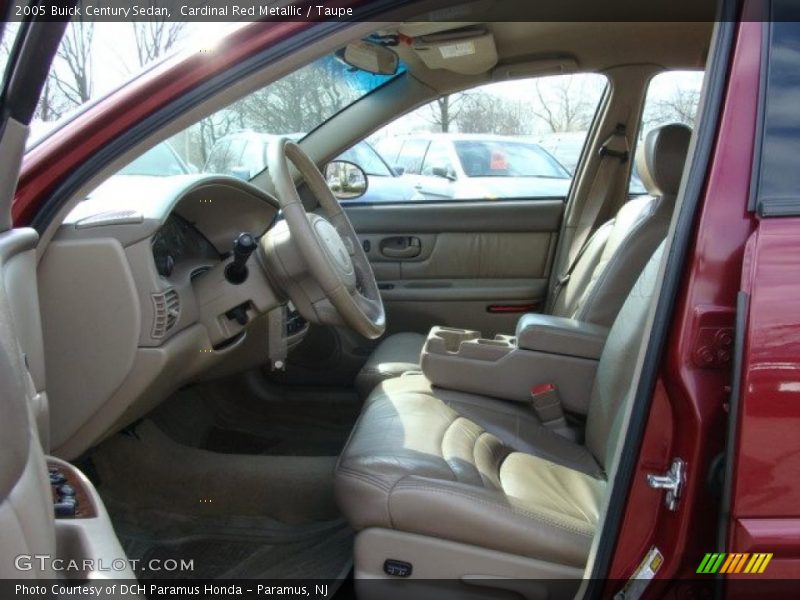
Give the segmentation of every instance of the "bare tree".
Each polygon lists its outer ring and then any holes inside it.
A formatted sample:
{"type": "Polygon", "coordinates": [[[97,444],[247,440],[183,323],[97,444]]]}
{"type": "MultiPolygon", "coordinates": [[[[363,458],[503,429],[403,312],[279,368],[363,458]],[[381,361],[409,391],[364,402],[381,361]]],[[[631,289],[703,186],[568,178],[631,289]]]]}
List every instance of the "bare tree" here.
{"type": "Polygon", "coordinates": [[[199,165],[205,164],[215,143],[225,136],[237,130],[243,129],[245,125],[242,113],[236,110],[224,110],[213,114],[198,123],[196,129],[196,143],[190,145],[196,149],[196,156],[184,157],[189,161],[199,165]]]}
{"type": "Polygon", "coordinates": [[[436,127],[443,133],[450,132],[452,125],[457,121],[462,103],[467,94],[462,94],[455,95],[446,95],[441,97],[427,105],[429,112],[427,120],[436,127]]]}
{"type": "Polygon", "coordinates": [[[529,124],[525,116],[524,105],[520,102],[482,92],[474,92],[465,97],[456,117],[459,132],[468,133],[490,133],[504,135],[519,135],[529,133],[529,124]]]}
{"type": "MultiPolygon", "coordinates": [[[[131,21],[135,40],[138,62],[140,67],[147,65],[164,54],[173,47],[180,38],[186,26],[186,22],[171,22],[164,20],[153,20],[149,21],[131,21]]],[[[150,0],[144,4],[157,8],[159,3],[155,0],[150,0]]]]}
{"type": "Polygon", "coordinates": [[[16,23],[6,23],[4,28],[0,28],[0,67],[4,68],[7,63],[11,53],[13,43],[16,37],[18,26],[16,23]]]}
{"type": "Polygon", "coordinates": [[[701,92],[697,89],[675,86],[668,96],[652,103],[643,120],[648,128],[664,124],[676,122],[692,126],[698,106],[701,92]]]}
{"type": "Polygon", "coordinates": [[[33,117],[45,122],[57,120],[71,107],[71,102],[69,102],[59,90],[53,73],[50,73],[44,84],[41,95],[33,117]]]}
{"type": "Polygon", "coordinates": [[[61,60],[52,73],[53,83],[69,104],[76,106],[83,104],[90,99],[92,90],[92,46],[94,30],[94,23],[76,19],[69,24],[57,52],[57,58],[61,60]]]}
{"type": "MultiPolygon", "coordinates": [[[[68,107],[63,96],[57,91],[52,72],[46,80],[43,87],[39,101],[34,114],[34,118],[43,121],[52,121],[58,119],[65,111],[68,107]]],[[[7,23],[5,33],[0,40],[0,65],[5,65],[7,62],[12,50],[12,46],[16,38],[18,27],[18,23],[7,23]]]]}
{"type": "Polygon", "coordinates": [[[578,131],[588,129],[592,118],[594,108],[589,99],[592,95],[585,92],[572,76],[560,76],[546,79],[537,79],[535,84],[536,100],[532,108],[534,115],[543,121],[551,132],[557,132],[578,131]]]}
{"type": "Polygon", "coordinates": [[[347,82],[349,78],[341,77],[340,70],[345,67],[334,61],[321,63],[314,63],[290,74],[234,104],[231,109],[241,113],[244,126],[264,133],[284,134],[308,131],[334,114],[358,98],[362,93],[350,87],[347,82]]]}

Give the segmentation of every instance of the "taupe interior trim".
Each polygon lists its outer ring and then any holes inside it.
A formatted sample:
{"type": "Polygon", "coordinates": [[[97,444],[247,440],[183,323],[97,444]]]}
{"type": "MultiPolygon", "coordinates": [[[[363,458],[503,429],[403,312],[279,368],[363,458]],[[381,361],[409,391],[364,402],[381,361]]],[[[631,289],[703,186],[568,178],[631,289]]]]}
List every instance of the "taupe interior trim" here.
{"type": "Polygon", "coordinates": [[[386,205],[382,204],[364,205],[353,204],[345,206],[348,216],[359,234],[378,233],[401,233],[410,231],[416,233],[461,232],[552,232],[558,229],[564,209],[564,200],[533,199],[529,200],[422,202],[414,202],[386,205]]]}
{"type": "Polygon", "coordinates": [[[17,185],[18,178],[26,141],[29,131],[28,127],[9,117],[5,121],[5,126],[0,134],[0,155],[4,156],[0,164],[0,232],[10,229],[12,225],[11,218],[11,205],[17,185]]]}
{"type": "MultiPolygon", "coordinates": [[[[354,551],[356,569],[354,575],[356,579],[387,578],[382,565],[389,558],[410,563],[413,567],[410,579],[448,579],[452,580],[487,579],[520,579],[524,580],[569,579],[579,580],[583,573],[583,569],[528,558],[446,540],[381,528],[367,528],[356,536],[354,551]]],[[[525,598],[540,598],[538,594],[532,595],[523,593],[525,598]]],[[[502,588],[501,581],[497,586],[502,588]]]]}
{"type": "Polygon", "coordinates": [[[385,301],[424,301],[431,302],[476,301],[493,302],[499,300],[535,301],[544,299],[547,280],[543,278],[523,279],[496,279],[488,278],[479,280],[467,279],[455,279],[393,280],[381,277],[381,282],[393,286],[388,289],[382,289],[381,293],[385,301]]]}

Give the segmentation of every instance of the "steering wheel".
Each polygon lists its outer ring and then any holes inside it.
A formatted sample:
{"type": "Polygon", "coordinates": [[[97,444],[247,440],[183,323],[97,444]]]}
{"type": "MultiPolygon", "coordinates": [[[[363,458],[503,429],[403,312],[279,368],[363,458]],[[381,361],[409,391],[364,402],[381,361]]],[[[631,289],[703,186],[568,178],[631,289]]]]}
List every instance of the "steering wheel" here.
{"type": "Polygon", "coordinates": [[[348,326],[365,337],[373,340],[385,332],[385,312],[372,268],[351,223],[317,167],[298,145],[285,137],[268,144],[268,166],[284,219],[261,238],[261,258],[269,273],[305,318],[314,323],[348,326]],[[301,201],[290,168],[290,161],[301,175],[325,215],[307,212],[301,201]]]}

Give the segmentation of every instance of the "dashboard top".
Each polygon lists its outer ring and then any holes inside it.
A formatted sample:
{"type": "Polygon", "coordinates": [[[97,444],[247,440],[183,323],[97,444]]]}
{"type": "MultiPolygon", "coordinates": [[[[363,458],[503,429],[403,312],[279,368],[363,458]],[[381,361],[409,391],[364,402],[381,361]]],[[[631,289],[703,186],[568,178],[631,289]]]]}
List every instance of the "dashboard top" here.
{"type": "Polygon", "coordinates": [[[221,254],[230,250],[231,241],[240,231],[250,231],[260,236],[273,224],[279,209],[278,201],[265,192],[248,183],[235,177],[211,175],[188,175],[165,177],[115,175],[99,186],[72,210],[63,223],[58,234],[59,239],[69,239],[93,237],[115,237],[125,246],[155,235],[166,223],[173,212],[194,226],[221,254]]]}

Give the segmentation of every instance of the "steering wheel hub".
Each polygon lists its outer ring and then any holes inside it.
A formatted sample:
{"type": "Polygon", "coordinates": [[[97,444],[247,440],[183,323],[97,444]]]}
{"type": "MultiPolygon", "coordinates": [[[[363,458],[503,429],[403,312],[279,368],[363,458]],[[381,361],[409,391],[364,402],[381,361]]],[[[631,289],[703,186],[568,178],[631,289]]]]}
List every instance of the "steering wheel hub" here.
{"type": "Polygon", "coordinates": [[[337,268],[342,276],[346,278],[348,284],[355,285],[355,273],[352,261],[349,253],[340,235],[330,222],[323,218],[318,216],[312,216],[314,231],[322,247],[328,255],[333,266],[337,268]]]}

